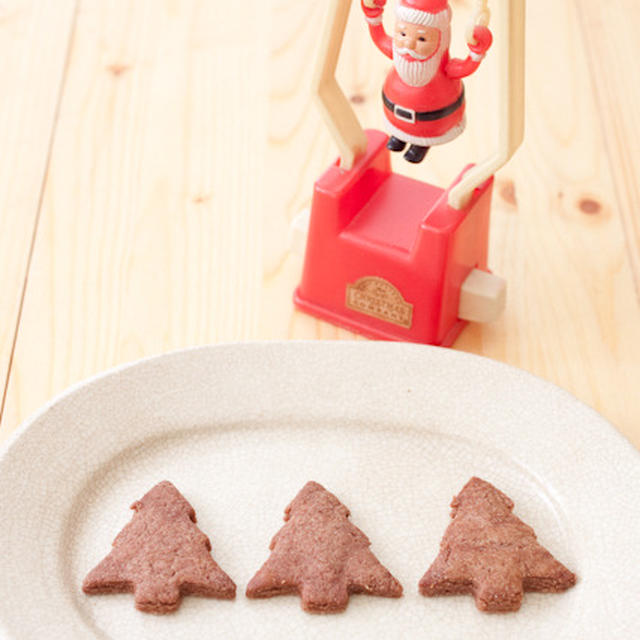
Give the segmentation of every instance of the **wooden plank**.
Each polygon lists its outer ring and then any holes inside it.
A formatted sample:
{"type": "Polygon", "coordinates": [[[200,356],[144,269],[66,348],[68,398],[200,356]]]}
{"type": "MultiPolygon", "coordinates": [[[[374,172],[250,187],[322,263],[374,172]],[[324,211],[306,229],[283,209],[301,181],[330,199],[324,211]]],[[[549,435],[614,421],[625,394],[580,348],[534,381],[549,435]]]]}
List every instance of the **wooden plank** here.
{"type": "Polygon", "coordinates": [[[2,80],[0,84],[0,263],[3,285],[0,297],[0,416],[21,305],[48,157],[73,23],[76,0],[60,0],[55,3],[38,0],[4,0],[0,5],[0,58],[2,66],[2,80]]]}
{"type": "MultiPolygon", "coordinates": [[[[527,129],[525,144],[508,167],[499,173],[494,201],[490,262],[493,270],[509,282],[507,310],[500,322],[468,328],[455,346],[521,367],[564,387],[604,414],[640,447],[640,408],[633,400],[640,371],[640,309],[634,293],[633,269],[625,249],[625,221],[617,205],[615,183],[618,167],[610,163],[604,152],[600,113],[591,82],[587,46],[582,37],[577,7],[544,0],[528,4],[527,129]]],[[[348,333],[289,310],[290,295],[300,276],[301,259],[286,252],[286,224],[309,203],[312,183],[337,154],[309,102],[290,85],[294,77],[301,83],[310,36],[300,8],[299,16],[290,2],[282,2],[272,69],[273,82],[281,82],[271,98],[272,109],[277,104],[277,114],[271,116],[269,157],[288,163],[289,171],[271,192],[270,213],[279,205],[282,215],[273,218],[265,259],[265,295],[269,316],[264,331],[277,326],[279,337],[350,338],[348,333]],[[286,12],[294,12],[288,23],[283,16],[286,12]]],[[[396,170],[430,182],[446,185],[460,169],[460,159],[480,158],[495,136],[497,123],[490,118],[485,127],[476,126],[495,110],[496,78],[490,55],[477,75],[467,82],[469,129],[457,142],[437,150],[417,169],[396,158],[396,170]]],[[[346,94],[354,99],[360,116],[368,126],[381,127],[379,92],[388,64],[371,43],[355,2],[339,69],[346,94]]],[[[626,113],[638,115],[640,99],[635,95],[626,113]]],[[[453,36],[454,52],[460,50],[461,36],[453,36]]],[[[456,13],[458,35],[466,19],[456,13]]],[[[587,43],[597,51],[599,39],[587,43]]],[[[310,21],[321,19],[315,12],[310,21]]]]}
{"type": "MultiPolygon", "coordinates": [[[[592,84],[601,116],[600,121],[605,150],[612,167],[617,207],[624,225],[629,256],[633,269],[637,295],[640,299],[640,181],[640,84],[638,80],[637,61],[640,57],[640,41],[637,34],[640,24],[640,4],[635,0],[610,0],[606,4],[595,0],[580,0],[577,5],[585,45],[592,84]]],[[[582,203],[583,207],[598,214],[600,205],[597,200],[588,198],[582,203]]]]}
{"type": "Polygon", "coordinates": [[[108,367],[146,355],[200,343],[253,338],[256,334],[261,270],[262,196],[262,164],[264,160],[266,87],[263,2],[213,3],[208,0],[84,0],[80,6],[67,80],[43,203],[41,222],[8,391],[2,433],[5,437],[24,417],[69,384],[108,367]]]}
{"type": "MultiPolygon", "coordinates": [[[[179,346],[233,338],[349,338],[348,333],[292,311],[291,295],[300,275],[301,261],[288,253],[288,223],[309,201],[313,181],[338,154],[309,97],[310,62],[326,4],[279,0],[269,4],[270,22],[259,3],[250,6],[257,13],[232,20],[246,27],[239,47],[225,8],[207,9],[205,2],[113,2],[107,7],[95,0],[83,4],[43,214],[2,428],[6,433],[48,397],[71,382],[117,362],[179,346]],[[268,114],[256,105],[267,99],[265,77],[269,78],[268,114]],[[248,120],[246,101],[253,102],[248,120]]],[[[507,314],[496,324],[469,327],[456,346],[514,364],[560,384],[604,414],[640,446],[640,414],[635,381],[640,373],[640,315],[622,218],[616,197],[617,170],[605,153],[601,115],[593,91],[588,56],[575,4],[541,0],[528,4],[528,116],[526,144],[498,178],[493,213],[491,267],[509,282],[507,314]]],[[[406,174],[446,186],[465,162],[485,155],[495,136],[496,76],[491,54],[477,76],[468,81],[469,129],[458,141],[434,151],[424,165],[413,167],[396,158],[396,167],[406,174]]],[[[366,125],[380,127],[379,89],[389,64],[369,41],[366,27],[355,1],[338,74],[366,125]]],[[[462,49],[465,18],[457,13],[454,53],[462,49]]]]}
{"type": "Polygon", "coordinates": [[[564,4],[544,0],[529,4],[528,90],[527,141],[513,164],[516,205],[509,207],[510,189],[499,195],[492,228],[492,265],[509,283],[509,303],[503,321],[484,327],[472,327],[456,345],[525,368],[567,389],[608,418],[636,444],[640,447],[640,407],[634,400],[640,368],[640,307],[634,292],[633,271],[625,247],[624,221],[618,206],[614,181],[618,169],[607,159],[601,126],[603,116],[593,95],[589,69],[588,43],[584,42],[579,24],[579,9],[574,3],[564,4]],[[597,202],[600,208],[594,213],[584,202],[597,202]]]}

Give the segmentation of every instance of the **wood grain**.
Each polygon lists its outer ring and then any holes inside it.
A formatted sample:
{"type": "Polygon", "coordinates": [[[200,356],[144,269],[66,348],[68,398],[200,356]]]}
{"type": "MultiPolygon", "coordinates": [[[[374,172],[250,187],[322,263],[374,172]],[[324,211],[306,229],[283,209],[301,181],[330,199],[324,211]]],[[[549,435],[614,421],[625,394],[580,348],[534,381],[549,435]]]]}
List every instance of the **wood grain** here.
{"type": "MultiPolygon", "coordinates": [[[[293,311],[290,298],[300,275],[301,260],[288,252],[288,224],[309,202],[313,182],[338,154],[309,96],[312,64],[326,4],[283,0],[244,3],[230,11],[230,3],[166,0],[82,0],[42,209],[41,218],[0,433],[0,439],[51,396],[73,382],[113,364],[183,346],[235,339],[313,338],[348,339],[353,335],[293,311]]],[[[633,0],[614,0],[603,8],[594,1],[571,3],[540,0],[528,3],[527,124],[525,144],[498,177],[494,199],[490,261],[492,269],[509,282],[507,311],[496,324],[468,327],[455,346],[524,368],[564,387],[601,412],[640,447],[640,412],[635,381],[640,377],[640,303],[637,295],[639,243],[637,209],[639,87],[626,80],[624,62],[640,58],[640,44],[630,36],[640,23],[633,0]],[[598,82],[601,73],[616,65],[608,88],[598,82]]],[[[432,152],[424,165],[412,168],[396,157],[397,171],[446,186],[467,162],[482,157],[494,143],[497,127],[496,56],[489,55],[477,74],[466,83],[469,102],[469,129],[459,140],[432,152]]],[[[358,4],[354,2],[337,76],[365,126],[381,127],[379,91],[389,63],[371,43],[358,4]]],[[[464,53],[464,30],[474,2],[455,1],[454,54],[464,53]]]]}
{"type": "MultiPolygon", "coordinates": [[[[639,50],[640,4],[635,0],[612,0],[605,4],[596,0],[576,0],[592,84],[600,116],[599,120],[603,138],[603,149],[611,166],[617,206],[624,225],[627,242],[627,248],[634,275],[636,296],[640,299],[640,189],[640,75],[637,62],[639,50]]],[[[596,200],[587,198],[580,204],[583,210],[598,214],[600,203],[596,200]]]]}
{"type": "Polygon", "coordinates": [[[32,243],[37,224],[40,201],[47,164],[72,28],[76,0],[60,0],[54,3],[37,0],[1,0],[0,5],[0,63],[2,68],[0,86],[0,264],[3,285],[0,297],[0,416],[26,280],[32,243]]]}
{"type": "MultiPolygon", "coordinates": [[[[607,160],[600,122],[603,116],[595,98],[589,64],[588,46],[580,26],[580,8],[572,3],[564,5],[545,0],[529,4],[528,33],[527,134],[525,144],[512,165],[517,206],[498,196],[492,231],[493,267],[508,280],[510,300],[503,320],[488,327],[471,327],[456,345],[524,368],[561,385],[606,416],[640,446],[636,381],[640,372],[640,307],[634,294],[633,269],[626,247],[628,242],[623,215],[617,203],[614,178],[617,168],[607,160]],[[601,207],[595,215],[584,212],[585,200],[597,201],[601,207]]],[[[602,34],[603,39],[615,38],[615,33],[602,34]]]]}
{"type": "Polygon", "coordinates": [[[252,338],[256,333],[260,284],[262,211],[261,172],[266,129],[263,125],[266,81],[261,3],[244,3],[243,16],[229,3],[141,0],[84,0],[80,6],[66,84],[44,197],[40,224],[3,419],[5,433],[42,402],[72,382],[110,366],[150,354],[199,343],[252,338]],[[232,23],[241,25],[241,33],[228,27],[232,23]]]}

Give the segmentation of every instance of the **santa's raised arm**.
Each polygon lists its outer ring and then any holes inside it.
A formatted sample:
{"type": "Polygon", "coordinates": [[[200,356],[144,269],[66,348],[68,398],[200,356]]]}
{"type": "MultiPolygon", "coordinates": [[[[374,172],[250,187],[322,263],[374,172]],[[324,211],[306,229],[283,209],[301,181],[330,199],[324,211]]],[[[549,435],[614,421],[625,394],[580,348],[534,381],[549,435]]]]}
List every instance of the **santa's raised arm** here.
{"type": "Polygon", "coordinates": [[[475,72],[492,42],[492,34],[486,26],[476,26],[473,32],[475,44],[469,44],[470,53],[466,59],[449,59],[452,12],[447,0],[398,0],[396,7],[396,21],[393,37],[385,33],[382,20],[386,0],[361,0],[372,39],[380,50],[393,61],[393,67],[386,79],[383,90],[385,124],[390,137],[387,147],[393,151],[401,151],[410,146],[404,157],[409,162],[418,163],[423,160],[431,146],[450,142],[463,132],[466,123],[464,89],[461,79],[475,72]]]}

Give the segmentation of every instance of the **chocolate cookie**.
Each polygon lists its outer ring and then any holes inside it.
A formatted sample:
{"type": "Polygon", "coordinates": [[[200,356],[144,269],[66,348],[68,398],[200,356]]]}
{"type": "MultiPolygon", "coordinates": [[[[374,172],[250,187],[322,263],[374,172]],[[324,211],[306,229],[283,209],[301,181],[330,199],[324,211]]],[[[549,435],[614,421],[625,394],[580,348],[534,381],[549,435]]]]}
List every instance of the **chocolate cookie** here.
{"type": "Polygon", "coordinates": [[[87,594],[134,592],[135,605],[140,611],[162,614],[177,610],[183,595],[195,595],[227,599],[235,598],[235,585],[226,573],[222,571],[210,555],[211,545],[207,536],[197,527],[194,509],[170,482],[165,481],[156,485],[141,499],[131,506],[135,513],[131,521],[114,540],[112,552],[86,576],[82,589],[87,594]]]}
{"type": "Polygon", "coordinates": [[[349,510],[334,496],[317,483],[309,481],[285,510],[285,524],[274,537],[270,545],[271,555],[247,586],[246,595],[250,598],[261,598],[284,594],[299,593],[302,599],[302,608],[309,612],[326,613],[340,612],[346,608],[350,594],[359,593],[390,597],[401,597],[402,586],[380,563],[369,549],[370,542],[363,532],[349,522],[349,510]]]}
{"type": "Polygon", "coordinates": [[[524,591],[561,592],[576,584],[576,576],[557,560],[538,543],[533,529],[512,514],[513,502],[491,484],[478,478],[472,478],[452,502],[451,522],[442,539],[439,554],[419,583],[420,592],[426,596],[461,594],[473,594],[478,609],[489,612],[515,611],[520,609],[524,591]]]}

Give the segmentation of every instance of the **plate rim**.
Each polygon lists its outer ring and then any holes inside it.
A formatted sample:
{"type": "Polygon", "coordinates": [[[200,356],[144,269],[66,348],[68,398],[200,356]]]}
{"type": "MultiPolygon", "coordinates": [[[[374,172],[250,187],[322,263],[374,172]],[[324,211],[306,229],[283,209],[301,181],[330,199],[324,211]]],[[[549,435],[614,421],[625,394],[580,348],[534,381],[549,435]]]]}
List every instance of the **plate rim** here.
{"type": "Polygon", "coordinates": [[[452,354],[452,358],[466,359],[487,362],[493,367],[528,377],[537,383],[579,405],[596,419],[607,425],[610,435],[616,437],[620,443],[627,446],[640,462],[640,452],[626,436],[610,421],[595,409],[563,387],[536,374],[511,364],[496,360],[483,355],[431,345],[382,341],[337,340],[255,340],[253,341],[233,341],[190,346],[146,356],[110,367],[73,383],[56,394],[24,419],[8,437],[0,445],[0,465],[11,449],[27,430],[42,418],[56,405],[73,394],[102,380],[138,366],[191,353],[220,350],[238,347],[265,347],[288,348],[292,345],[324,345],[339,350],[347,346],[365,349],[381,348],[392,350],[396,349],[421,350],[452,354]]]}

